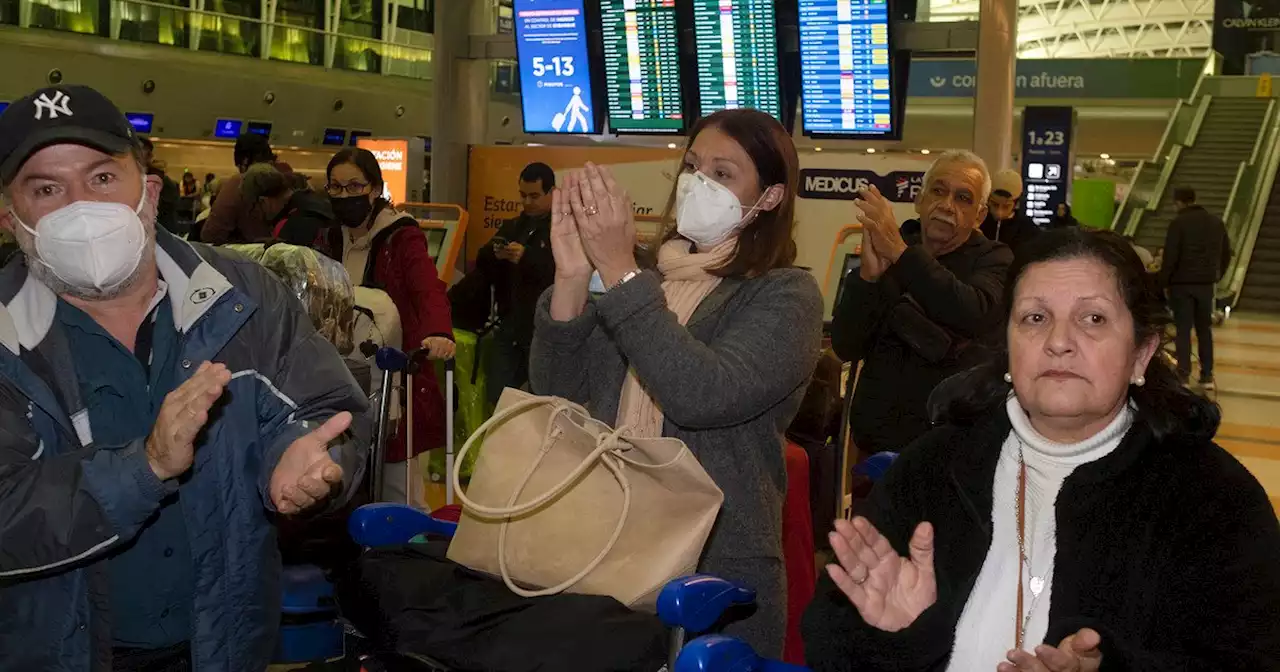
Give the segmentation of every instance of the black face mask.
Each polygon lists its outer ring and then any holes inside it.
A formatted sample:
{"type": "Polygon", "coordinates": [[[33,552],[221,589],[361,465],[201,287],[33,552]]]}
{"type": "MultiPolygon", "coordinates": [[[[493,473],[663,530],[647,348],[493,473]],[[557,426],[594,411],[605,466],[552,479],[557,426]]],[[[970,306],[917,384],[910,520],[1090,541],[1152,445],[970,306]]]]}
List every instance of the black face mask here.
{"type": "Polygon", "coordinates": [[[370,215],[373,205],[367,196],[354,196],[356,197],[330,198],[333,211],[340,224],[347,227],[355,228],[363,225],[370,215]]]}

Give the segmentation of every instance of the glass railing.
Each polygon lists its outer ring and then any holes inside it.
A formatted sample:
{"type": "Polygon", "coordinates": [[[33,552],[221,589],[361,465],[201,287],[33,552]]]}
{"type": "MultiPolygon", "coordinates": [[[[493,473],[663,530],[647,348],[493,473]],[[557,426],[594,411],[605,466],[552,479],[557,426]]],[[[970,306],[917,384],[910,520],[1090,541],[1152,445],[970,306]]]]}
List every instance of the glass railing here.
{"type": "Polygon", "coordinates": [[[1142,162],[1134,173],[1129,190],[1116,213],[1112,226],[1113,230],[1128,235],[1134,235],[1146,213],[1158,209],[1168,178],[1176,164],[1182,148],[1192,144],[1207,111],[1208,97],[1203,95],[1211,86],[1221,68],[1221,57],[1212,51],[1206,58],[1190,101],[1178,101],[1170,117],[1158,147],[1151,160],[1142,162]]]}
{"type": "Polygon", "coordinates": [[[1258,231],[1272,195],[1277,169],[1280,165],[1280,103],[1274,97],[1269,104],[1264,123],[1256,141],[1253,154],[1248,162],[1242,162],[1223,218],[1235,251],[1219,286],[1219,296],[1230,296],[1233,301],[1238,297],[1243,284],[1258,231]]]}
{"type": "MultiPolygon", "coordinates": [[[[195,51],[210,52],[313,65],[332,69],[374,73],[425,80],[432,79],[433,35],[405,29],[383,29],[393,35],[391,40],[369,36],[344,33],[341,21],[336,31],[327,31],[318,26],[325,18],[301,13],[278,12],[273,22],[240,13],[258,9],[258,3],[239,0],[192,0],[189,6],[151,0],[110,0],[104,4],[94,0],[34,0],[20,3],[20,12],[0,12],[3,21],[21,26],[91,34],[105,34],[113,39],[171,46],[195,51]],[[110,14],[104,28],[100,11],[108,7],[110,14]]],[[[350,29],[373,33],[371,24],[348,21],[350,29]]]]}

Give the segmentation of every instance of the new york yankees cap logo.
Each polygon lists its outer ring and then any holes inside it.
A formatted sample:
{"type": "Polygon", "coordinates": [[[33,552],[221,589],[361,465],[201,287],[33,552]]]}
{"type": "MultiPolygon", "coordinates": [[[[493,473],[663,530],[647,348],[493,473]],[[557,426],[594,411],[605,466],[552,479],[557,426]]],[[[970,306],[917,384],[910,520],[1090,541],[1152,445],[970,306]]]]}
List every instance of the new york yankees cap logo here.
{"type": "Polygon", "coordinates": [[[89,147],[113,155],[126,154],[136,146],[137,139],[132,126],[118,108],[100,92],[85,86],[62,85],[38,90],[11,104],[0,116],[0,185],[11,181],[29,157],[46,147],[60,144],[75,144],[89,147]]]}
{"type": "Polygon", "coordinates": [[[70,107],[71,97],[62,91],[55,91],[51,99],[47,93],[41,93],[33,102],[35,106],[35,117],[37,121],[42,120],[46,112],[50,119],[56,119],[59,115],[74,116],[70,107]]]}

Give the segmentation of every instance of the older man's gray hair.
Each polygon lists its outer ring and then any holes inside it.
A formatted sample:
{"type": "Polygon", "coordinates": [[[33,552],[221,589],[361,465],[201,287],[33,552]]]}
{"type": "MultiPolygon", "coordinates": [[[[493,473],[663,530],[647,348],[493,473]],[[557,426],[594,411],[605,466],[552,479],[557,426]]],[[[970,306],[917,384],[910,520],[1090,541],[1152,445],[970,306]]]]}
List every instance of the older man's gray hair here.
{"type": "Polygon", "coordinates": [[[984,205],[991,193],[992,185],[991,175],[984,160],[973,152],[966,150],[948,150],[936,158],[925,174],[923,180],[923,188],[928,189],[936,172],[940,167],[957,165],[961,167],[971,167],[979,170],[982,180],[981,192],[977,202],[984,205]]]}

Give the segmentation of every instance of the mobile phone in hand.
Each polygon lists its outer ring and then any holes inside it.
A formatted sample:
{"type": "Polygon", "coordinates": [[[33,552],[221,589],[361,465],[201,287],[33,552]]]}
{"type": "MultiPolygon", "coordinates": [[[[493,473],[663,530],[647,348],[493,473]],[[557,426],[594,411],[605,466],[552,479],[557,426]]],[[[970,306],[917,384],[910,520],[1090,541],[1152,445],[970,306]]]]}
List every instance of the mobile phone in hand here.
{"type": "Polygon", "coordinates": [[[491,244],[495,247],[505,247],[509,242],[504,237],[494,236],[491,240],[491,244]]]}

